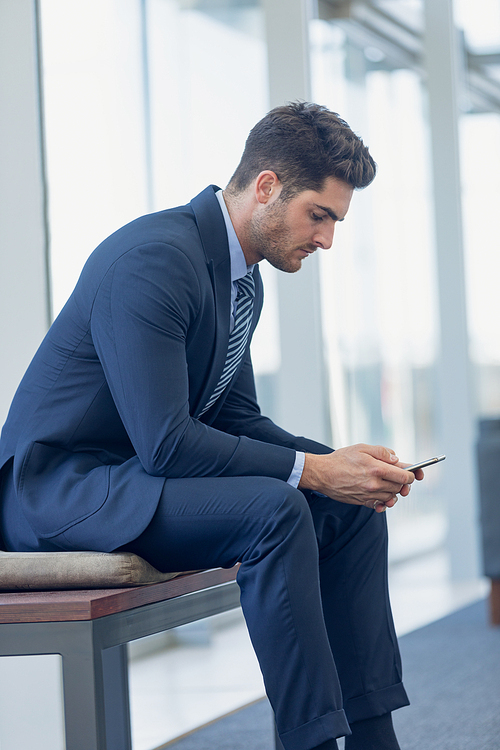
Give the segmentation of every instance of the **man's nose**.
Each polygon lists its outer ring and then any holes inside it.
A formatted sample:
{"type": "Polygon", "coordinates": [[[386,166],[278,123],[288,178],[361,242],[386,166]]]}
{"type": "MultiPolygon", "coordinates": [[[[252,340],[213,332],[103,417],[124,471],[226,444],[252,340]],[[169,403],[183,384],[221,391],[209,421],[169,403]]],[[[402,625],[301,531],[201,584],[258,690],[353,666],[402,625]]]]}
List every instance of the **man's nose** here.
{"type": "Polygon", "coordinates": [[[316,233],[314,237],[314,242],[319,248],[324,249],[329,249],[333,242],[334,233],[335,229],[335,225],[332,223],[329,227],[326,226],[316,233]]]}

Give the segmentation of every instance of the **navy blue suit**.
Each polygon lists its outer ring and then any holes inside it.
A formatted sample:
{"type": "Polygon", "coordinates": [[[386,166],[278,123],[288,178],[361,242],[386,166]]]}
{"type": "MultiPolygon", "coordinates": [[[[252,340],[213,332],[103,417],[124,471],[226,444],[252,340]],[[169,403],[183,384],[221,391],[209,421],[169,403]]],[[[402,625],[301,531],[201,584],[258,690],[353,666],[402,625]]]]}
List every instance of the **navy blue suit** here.
{"type": "MultiPolygon", "coordinates": [[[[3,471],[2,532],[7,548],[33,550],[70,549],[133,549],[163,570],[186,570],[241,562],[239,577],[244,611],[286,750],[306,750],[349,731],[343,708],[351,720],[384,713],[406,703],[387,593],[385,517],[364,508],[345,505],[287,485],[297,449],[321,454],[331,450],[318,443],[291,435],[260,414],[248,350],[226,391],[202,417],[198,418],[219,380],[226,358],[230,319],[230,262],[225,223],[212,185],[188,205],[136,219],[106,239],[89,258],[74,291],[42,343],[16,393],[0,442],[0,467],[3,471]]],[[[262,282],[255,266],[256,297],[251,332],[255,329],[262,305],[262,282]]]]}

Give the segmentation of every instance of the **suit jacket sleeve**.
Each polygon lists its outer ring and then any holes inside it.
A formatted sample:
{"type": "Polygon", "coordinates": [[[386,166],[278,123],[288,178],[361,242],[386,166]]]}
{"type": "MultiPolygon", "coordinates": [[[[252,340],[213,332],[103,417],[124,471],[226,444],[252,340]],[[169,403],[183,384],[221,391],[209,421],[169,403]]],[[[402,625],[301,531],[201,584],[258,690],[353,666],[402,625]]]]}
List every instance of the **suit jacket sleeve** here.
{"type": "Polygon", "coordinates": [[[100,286],[92,312],[91,327],[93,340],[117,409],[140,461],[147,473],[161,477],[230,476],[261,475],[287,480],[293,466],[295,456],[293,451],[283,443],[272,449],[258,438],[224,432],[191,417],[189,410],[189,370],[186,352],[191,331],[199,324],[202,290],[199,279],[186,255],[174,247],[153,245],[141,248],[120,258],[106,274],[100,286]],[[168,276],[163,270],[168,261],[168,276]]]}

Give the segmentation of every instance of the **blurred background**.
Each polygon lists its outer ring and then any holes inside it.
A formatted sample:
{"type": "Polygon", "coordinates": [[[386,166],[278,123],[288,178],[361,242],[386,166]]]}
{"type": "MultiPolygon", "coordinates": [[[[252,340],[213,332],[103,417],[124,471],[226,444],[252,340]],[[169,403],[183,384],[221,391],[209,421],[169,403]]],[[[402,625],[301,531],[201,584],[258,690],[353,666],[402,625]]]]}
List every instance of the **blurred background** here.
{"type": "MultiPolygon", "coordinates": [[[[476,451],[478,419],[500,416],[499,256],[496,223],[500,195],[500,5],[498,0],[95,0],[0,0],[0,423],[4,421],[12,395],[41,338],[71,292],[86,258],[99,242],[118,227],[141,214],[185,203],[211,182],[225,187],[240,157],[248,130],[272,107],[292,100],[313,100],[339,113],[368,145],[380,171],[372,187],[355,195],[347,220],[338,227],[333,248],[310,257],[293,277],[262,266],[266,296],[262,321],[252,345],[261,409],[285,428],[339,447],[357,442],[386,444],[408,463],[446,452],[446,462],[427,470],[426,479],[389,514],[393,579],[403,562],[418,559],[431,579],[433,574],[465,592],[481,580],[476,451]]],[[[412,607],[406,598],[400,617],[412,607]]]]}

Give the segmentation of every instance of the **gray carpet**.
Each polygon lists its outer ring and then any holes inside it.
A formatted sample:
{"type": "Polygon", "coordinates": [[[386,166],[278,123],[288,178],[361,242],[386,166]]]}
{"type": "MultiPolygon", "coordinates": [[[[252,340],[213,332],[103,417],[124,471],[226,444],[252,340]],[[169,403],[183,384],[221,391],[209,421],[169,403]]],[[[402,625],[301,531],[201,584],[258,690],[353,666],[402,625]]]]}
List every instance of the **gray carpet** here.
{"type": "MultiPolygon", "coordinates": [[[[404,680],[412,705],[394,713],[394,721],[402,750],[500,750],[500,628],[491,628],[487,623],[486,602],[479,602],[403,637],[400,641],[405,673],[404,680]]],[[[223,718],[167,746],[170,750],[273,750],[272,714],[267,701],[263,700],[223,718]]]]}
{"type": "Polygon", "coordinates": [[[393,714],[402,750],[500,750],[500,629],[488,626],[486,602],[479,602],[403,637],[400,642],[404,668],[404,680],[412,705],[393,714]]]}
{"type": "Polygon", "coordinates": [[[274,750],[273,739],[273,720],[271,708],[267,700],[262,700],[231,714],[190,734],[183,738],[163,746],[167,750],[274,750]]]}

